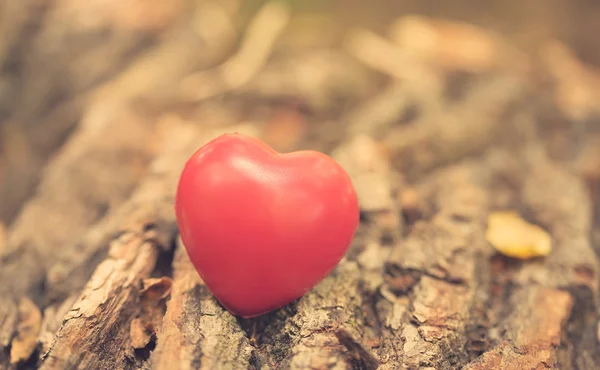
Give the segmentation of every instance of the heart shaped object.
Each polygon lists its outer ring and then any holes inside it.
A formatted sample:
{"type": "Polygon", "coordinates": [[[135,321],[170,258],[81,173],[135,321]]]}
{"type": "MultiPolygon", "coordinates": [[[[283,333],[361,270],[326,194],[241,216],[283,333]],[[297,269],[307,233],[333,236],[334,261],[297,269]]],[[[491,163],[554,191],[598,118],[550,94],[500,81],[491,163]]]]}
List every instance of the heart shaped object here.
{"type": "Polygon", "coordinates": [[[359,210],[356,192],[349,177],[342,167],[329,156],[315,151],[304,151],[282,154],[276,152],[260,140],[235,133],[222,135],[203,146],[188,160],[179,180],[176,197],[176,215],[181,237],[191,261],[209,289],[222,305],[233,314],[246,318],[257,316],[282,307],[300,297],[331,273],[345,254],[353,238],[359,223],[359,210]]]}

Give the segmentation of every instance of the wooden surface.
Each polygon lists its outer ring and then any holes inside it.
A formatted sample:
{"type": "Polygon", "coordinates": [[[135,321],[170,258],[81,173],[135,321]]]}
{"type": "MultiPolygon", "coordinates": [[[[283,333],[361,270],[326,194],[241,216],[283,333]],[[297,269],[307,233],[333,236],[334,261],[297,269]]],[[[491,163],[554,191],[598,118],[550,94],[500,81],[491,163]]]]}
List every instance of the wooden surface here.
{"type": "Polygon", "coordinates": [[[67,1],[52,3],[32,0],[0,4],[0,34],[14,35],[0,41],[0,201],[0,369],[600,369],[599,287],[600,217],[600,72],[579,60],[567,46],[547,35],[527,50],[489,30],[428,18],[402,18],[381,34],[357,24],[348,26],[316,14],[291,13],[285,2],[247,9],[235,1],[175,1],[168,4],[131,0],[113,3],[67,1]],[[197,148],[220,133],[237,131],[258,137],[280,150],[315,149],[328,153],[345,166],[354,181],[361,205],[361,223],[349,252],[331,275],[300,299],[279,310],[254,319],[234,318],[217,303],[194,269],[178,239],[173,207],[175,187],[184,162],[197,148]],[[513,210],[551,235],[552,251],[548,256],[523,261],[500,255],[486,239],[489,215],[501,210],[513,210]],[[55,60],[43,70],[39,60],[55,60]],[[441,43],[431,43],[432,32],[441,43]]]}

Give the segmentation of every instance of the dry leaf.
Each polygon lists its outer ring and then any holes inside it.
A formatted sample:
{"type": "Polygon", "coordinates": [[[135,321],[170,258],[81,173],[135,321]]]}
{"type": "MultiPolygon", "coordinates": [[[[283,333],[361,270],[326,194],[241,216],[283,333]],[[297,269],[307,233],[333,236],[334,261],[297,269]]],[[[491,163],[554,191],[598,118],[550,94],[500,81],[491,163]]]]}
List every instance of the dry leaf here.
{"type": "Polygon", "coordinates": [[[519,259],[528,259],[540,256],[547,256],[551,251],[551,239],[549,234],[540,227],[529,223],[522,219],[516,212],[508,211],[491,213],[488,218],[488,226],[485,236],[497,251],[504,255],[519,259]]]}
{"type": "Polygon", "coordinates": [[[134,319],[130,325],[130,331],[131,343],[133,347],[138,349],[145,348],[150,342],[152,337],[156,332],[158,326],[162,320],[166,307],[164,300],[168,297],[171,291],[172,283],[172,279],[165,277],[146,279],[143,282],[143,288],[140,292],[140,302],[142,309],[140,316],[134,319]]]}
{"type": "Polygon", "coordinates": [[[135,318],[130,325],[130,332],[131,344],[134,348],[139,349],[145,348],[150,342],[153,333],[148,329],[142,318],[135,318]]]}
{"type": "Polygon", "coordinates": [[[165,277],[155,278],[145,279],[143,282],[143,288],[140,292],[142,296],[142,303],[145,301],[155,301],[165,299],[170,294],[172,283],[172,279],[165,277]]]}
{"type": "Polygon", "coordinates": [[[37,339],[40,331],[42,315],[39,309],[31,300],[25,297],[20,300],[19,305],[18,322],[16,330],[16,335],[12,342],[12,345],[10,353],[10,361],[12,365],[29,359],[35,348],[37,343],[37,339]]]}

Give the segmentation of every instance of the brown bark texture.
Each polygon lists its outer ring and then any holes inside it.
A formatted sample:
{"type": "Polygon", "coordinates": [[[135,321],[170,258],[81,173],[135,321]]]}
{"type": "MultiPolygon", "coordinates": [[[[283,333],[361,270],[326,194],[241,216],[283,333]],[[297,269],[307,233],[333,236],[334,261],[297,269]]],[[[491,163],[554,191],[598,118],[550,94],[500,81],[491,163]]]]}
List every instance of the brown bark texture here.
{"type": "MultiPolygon", "coordinates": [[[[562,12],[528,20],[532,36],[517,41],[504,36],[501,25],[489,29],[437,16],[385,14],[380,20],[342,22],[356,15],[342,5],[336,18],[305,11],[293,1],[255,2],[203,0],[103,2],[23,0],[0,3],[0,369],[349,369],[581,369],[600,369],[600,69],[582,61],[545,26],[562,12]],[[356,188],[361,208],[361,222],[347,254],[329,276],[299,299],[278,310],[253,319],[233,317],[215,299],[190,262],[178,235],[173,205],[179,173],[188,157],[204,143],[226,132],[240,132],[260,138],[279,151],[310,149],[326,152],[346,168],[356,188]],[[504,254],[488,240],[489,216],[508,209],[550,237],[551,252],[525,259],[504,254]]],[[[407,0],[407,9],[426,14],[430,8],[407,0]]]]}

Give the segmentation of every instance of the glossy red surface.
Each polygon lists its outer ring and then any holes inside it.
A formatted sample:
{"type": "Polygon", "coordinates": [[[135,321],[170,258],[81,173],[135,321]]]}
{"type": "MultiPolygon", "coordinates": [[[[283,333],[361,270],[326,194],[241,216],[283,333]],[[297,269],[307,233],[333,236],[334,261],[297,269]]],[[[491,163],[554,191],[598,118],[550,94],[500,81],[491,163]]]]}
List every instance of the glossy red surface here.
{"type": "Polygon", "coordinates": [[[356,193],[346,172],[330,157],[318,152],[307,151],[279,154],[259,140],[239,134],[225,134],[201,147],[188,161],[181,175],[176,196],[176,214],[181,236],[191,261],[214,296],[233,314],[244,317],[252,317],[277,309],[302,296],[331,272],[347,251],[359,222],[359,209],[356,193]]]}

